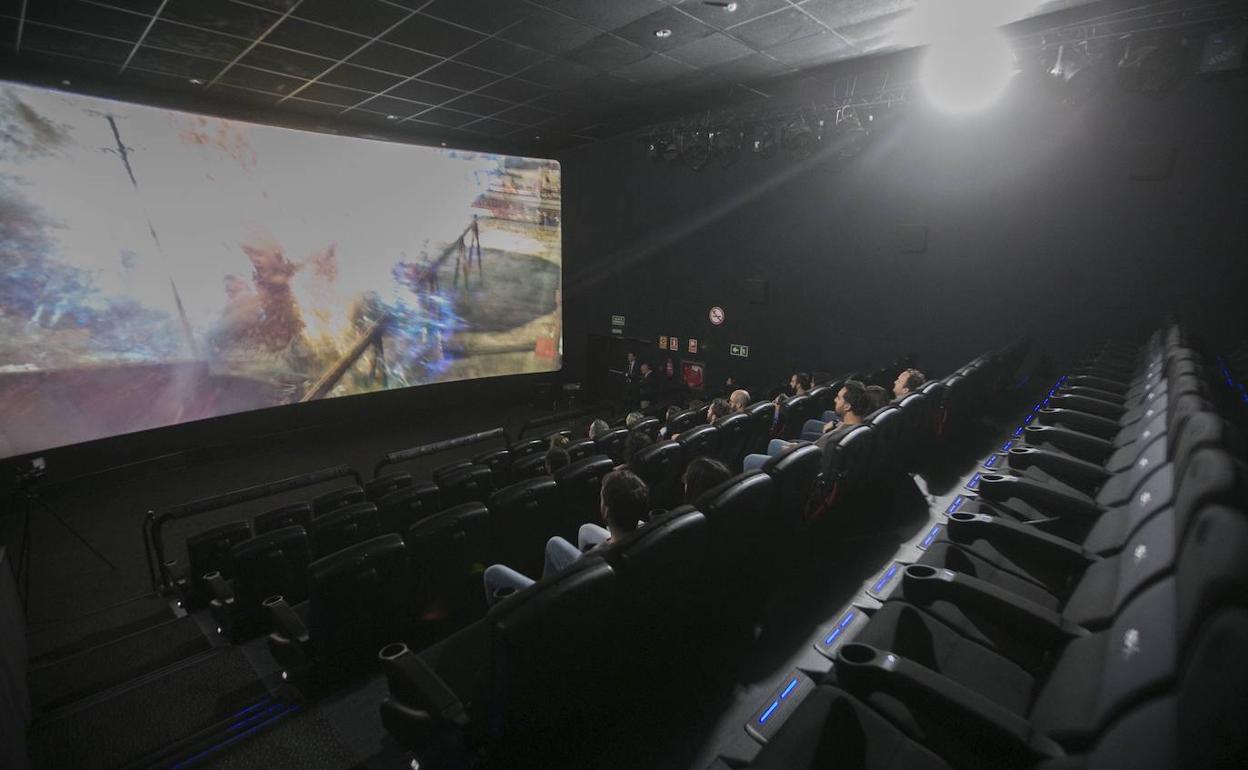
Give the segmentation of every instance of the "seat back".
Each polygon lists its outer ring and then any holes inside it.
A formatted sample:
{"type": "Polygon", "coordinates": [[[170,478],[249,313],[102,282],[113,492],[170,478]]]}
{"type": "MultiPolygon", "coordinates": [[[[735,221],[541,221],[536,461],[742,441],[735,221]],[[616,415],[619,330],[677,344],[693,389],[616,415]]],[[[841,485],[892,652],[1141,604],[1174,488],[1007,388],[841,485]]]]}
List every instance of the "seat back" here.
{"type": "Polygon", "coordinates": [[[493,491],[493,473],[488,466],[473,464],[451,472],[443,476],[438,484],[443,505],[448,507],[471,501],[484,502],[493,491]]]}
{"type": "Polygon", "coordinates": [[[385,532],[403,533],[412,525],[441,510],[440,490],[436,484],[430,481],[419,481],[394,491],[376,501],[381,529],[385,532]]]}
{"type": "Polygon", "coordinates": [[[803,426],[807,420],[819,418],[823,412],[819,409],[820,404],[808,393],[788,399],[783,405],[781,438],[794,439],[800,435],[803,426]]]}
{"type": "Polygon", "coordinates": [[[549,447],[549,442],[539,438],[537,439],[531,439],[518,442],[511,447],[511,457],[513,465],[520,460],[536,455],[543,456],[549,447]]]}
{"type": "Polygon", "coordinates": [[[449,475],[466,468],[473,466],[475,462],[469,459],[460,459],[437,467],[431,473],[431,479],[436,483],[440,483],[449,475]]]}
{"type": "Polygon", "coordinates": [[[583,438],[569,443],[565,448],[569,456],[570,461],[574,462],[597,453],[597,447],[596,443],[593,439],[583,438]]]}
{"type": "Polygon", "coordinates": [[[608,456],[616,463],[622,462],[624,447],[629,431],[623,428],[619,428],[610,431],[596,439],[597,452],[608,456]]]}
{"type": "Polygon", "coordinates": [[[948,417],[945,399],[948,389],[944,382],[938,380],[926,383],[920,391],[929,398],[928,410],[931,422],[929,435],[933,442],[940,440],[943,436],[948,417]]]}
{"type": "Polygon", "coordinates": [[[490,713],[486,723],[492,728],[496,754],[507,767],[565,766],[566,754],[585,744],[584,736],[601,727],[601,709],[609,699],[592,697],[594,693],[611,692],[619,681],[622,656],[604,652],[614,649],[623,618],[617,609],[618,579],[612,567],[601,558],[589,557],[494,606],[486,617],[490,632],[490,713]]]}
{"type": "Polygon", "coordinates": [[[667,425],[668,430],[666,435],[670,437],[688,430],[704,421],[700,418],[700,411],[696,409],[689,409],[674,415],[667,425]]]}
{"type": "Polygon", "coordinates": [[[902,427],[899,451],[904,469],[908,471],[916,470],[930,435],[931,419],[929,407],[931,398],[920,392],[907,394],[898,404],[902,414],[902,427]]]}
{"type": "Polygon", "coordinates": [[[821,472],[823,487],[827,490],[834,484],[844,493],[858,486],[868,478],[873,448],[871,427],[864,424],[853,428],[837,440],[825,446],[823,450],[823,461],[821,472]]]}
{"type": "Polygon", "coordinates": [[[624,647],[641,653],[643,659],[636,661],[636,671],[662,662],[663,657],[685,659],[675,654],[677,647],[690,643],[704,631],[711,585],[708,563],[709,528],[704,515],[688,506],[681,506],[641,528],[637,532],[605,551],[604,556],[614,567],[620,578],[620,607],[624,616],[633,619],[625,631],[629,638],[624,647]],[[654,650],[662,650],[664,655],[653,655],[654,650]]]}
{"type": "Polygon", "coordinates": [[[413,479],[410,473],[397,472],[380,475],[367,482],[364,486],[365,495],[369,501],[378,502],[384,497],[399,489],[411,486],[413,479]]]}
{"type": "Polygon", "coordinates": [[[540,477],[517,482],[493,494],[489,500],[491,545],[493,554],[498,561],[530,576],[540,575],[544,561],[544,551],[546,540],[560,532],[561,514],[560,493],[556,483],[551,477],[540,477]]]}
{"type": "Polygon", "coordinates": [[[720,438],[719,429],[713,425],[703,424],[689,429],[679,435],[678,441],[684,449],[686,463],[696,457],[717,457],[720,445],[720,438]]]}
{"type": "Polygon", "coordinates": [[[252,537],[252,531],[249,521],[234,521],[213,528],[190,537],[186,540],[189,585],[190,591],[189,599],[195,604],[206,604],[211,598],[211,593],[202,578],[205,573],[217,571],[226,579],[231,577],[230,552],[233,546],[252,537]]]}
{"type": "Polygon", "coordinates": [[[750,430],[750,418],[745,412],[736,412],[720,418],[713,424],[719,431],[720,440],[717,458],[727,466],[731,472],[735,472],[740,470],[750,430]]]}
{"type": "Polygon", "coordinates": [[[302,526],[305,530],[310,529],[313,516],[311,505],[305,501],[288,505],[257,515],[254,519],[254,533],[258,535],[291,526],[302,526]]]}
{"type": "Polygon", "coordinates": [[[657,441],[662,424],[658,418],[654,417],[648,417],[638,422],[634,427],[634,430],[639,430],[648,435],[652,441],[657,441]]]}
{"type": "Polygon", "coordinates": [[[600,490],[602,478],[613,469],[614,463],[609,457],[599,454],[579,460],[556,472],[554,479],[559,489],[563,512],[562,535],[575,543],[576,530],[583,523],[601,523],[600,490]]]}
{"type": "Polygon", "coordinates": [[[728,597],[747,583],[753,583],[761,576],[771,552],[770,542],[778,533],[772,514],[773,481],[763,471],[752,471],[732,478],[704,493],[694,504],[703,513],[709,525],[710,572],[719,578],[721,587],[729,590],[728,597]]]}
{"type": "Polygon", "coordinates": [[[651,445],[637,452],[629,463],[631,469],[648,485],[651,508],[672,508],[679,504],[684,496],[681,486],[681,476],[684,470],[685,462],[683,447],[676,441],[669,440],[651,445]]]}
{"type": "Polygon", "coordinates": [[[308,568],[309,592],[308,631],[317,656],[323,658],[354,652],[371,657],[381,644],[406,636],[410,592],[410,575],[403,538],[396,534],[387,534],[357,543],[312,562],[308,568]]]}
{"type": "Polygon", "coordinates": [[[786,532],[794,533],[804,528],[806,510],[813,494],[823,459],[823,452],[813,444],[799,444],[765,463],[764,470],[772,477],[775,494],[774,506],[776,517],[786,532]]]}
{"type": "Polygon", "coordinates": [[[355,485],[332,490],[316,497],[311,501],[311,505],[314,518],[324,515],[337,509],[365,502],[367,498],[364,491],[361,487],[355,485]]]}
{"type": "Polygon", "coordinates": [[[444,510],[418,522],[408,529],[404,537],[410,555],[415,591],[414,608],[424,620],[462,622],[481,616],[486,609],[481,577],[486,565],[491,562],[489,511],[483,503],[471,502],[444,510]]]}
{"type": "Polygon", "coordinates": [[[357,543],[374,538],[381,534],[380,522],[376,505],[369,502],[363,502],[337,509],[313,520],[311,535],[313,554],[319,558],[357,543]]]}
{"type": "Polygon", "coordinates": [[[494,488],[501,488],[510,482],[510,471],[512,460],[512,455],[510,450],[503,448],[497,448],[480,453],[471,459],[474,464],[490,467],[494,488]]]}
{"type": "Polygon", "coordinates": [[[521,459],[514,461],[511,468],[511,475],[512,483],[527,479],[546,476],[546,467],[544,454],[532,454],[521,459]]]}
{"type": "Polygon", "coordinates": [[[876,476],[884,476],[900,472],[903,463],[901,454],[902,448],[903,415],[898,407],[886,406],[871,413],[863,422],[871,427],[874,444],[869,473],[876,476]]]}
{"type": "Polygon", "coordinates": [[[238,543],[231,548],[230,557],[233,574],[233,588],[236,607],[249,619],[263,623],[265,612],[261,602],[272,595],[282,595],[291,606],[305,600],[308,596],[307,573],[311,558],[308,534],[302,526],[294,525],[266,533],[238,543]]]}
{"type": "Polygon", "coordinates": [[[775,405],[767,400],[750,405],[745,411],[750,420],[750,425],[743,457],[747,454],[765,454],[772,431],[773,422],[775,418],[775,405]]]}

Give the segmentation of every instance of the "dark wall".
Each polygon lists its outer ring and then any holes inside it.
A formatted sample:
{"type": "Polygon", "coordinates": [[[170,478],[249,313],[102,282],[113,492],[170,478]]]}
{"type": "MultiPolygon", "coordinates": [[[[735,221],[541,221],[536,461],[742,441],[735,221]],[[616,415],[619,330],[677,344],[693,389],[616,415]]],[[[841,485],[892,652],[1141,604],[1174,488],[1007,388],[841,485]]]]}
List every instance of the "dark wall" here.
{"type": "Polygon", "coordinates": [[[1244,78],[1210,81],[1189,77],[1179,90],[1160,99],[1125,92],[1111,83],[1081,106],[1064,105],[1052,88],[1020,79],[990,112],[963,118],[942,117],[915,103],[878,131],[861,154],[847,161],[830,151],[802,161],[782,152],[770,159],[748,156],[727,169],[713,164],[698,173],[682,165],[651,162],[642,143],[627,138],[598,144],[564,154],[566,367],[569,378],[579,375],[587,333],[610,334],[611,314],[626,316],[625,335],[654,339],[659,335],[695,336],[711,349],[695,358],[709,362],[712,382],[731,370],[756,383],[796,366],[837,370],[876,365],[908,351],[919,352],[922,364],[940,372],[1026,332],[1053,354],[1072,354],[1104,334],[1138,339],[1173,309],[1217,346],[1245,335],[1248,235],[1248,108],[1244,78]],[[1175,145],[1173,174],[1160,182],[1131,179],[1141,144],[1175,145]],[[901,253],[903,223],[927,226],[926,253],[901,253]],[[770,282],[766,305],[750,304],[745,280],[754,277],[770,282]],[[706,319],[711,305],[724,306],[728,321],[716,330],[706,319]],[[728,358],[731,343],[749,344],[749,361],[728,358]]]}

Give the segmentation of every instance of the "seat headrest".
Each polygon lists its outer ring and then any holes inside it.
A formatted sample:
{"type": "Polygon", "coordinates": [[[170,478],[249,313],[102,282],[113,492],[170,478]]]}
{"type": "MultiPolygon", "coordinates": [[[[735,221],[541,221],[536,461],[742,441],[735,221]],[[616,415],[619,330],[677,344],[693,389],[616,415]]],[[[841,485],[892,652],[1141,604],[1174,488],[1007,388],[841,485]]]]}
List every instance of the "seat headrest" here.
{"type": "Polygon", "coordinates": [[[446,509],[416,523],[407,529],[407,538],[412,539],[430,536],[444,529],[452,529],[469,528],[480,525],[485,527],[489,517],[489,509],[481,502],[469,502],[446,509]]]}
{"type": "Polygon", "coordinates": [[[761,470],[754,470],[733,477],[704,492],[695,502],[695,507],[709,518],[714,518],[718,511],[735,508],[744,504],[755,504],[764,499],[769,498],[772,492],[772,478],[761,470]]]}
{"type": "Polygon", "coordinates": [[[289,548],[303,542],[306,551],[308,536],[306,530],[301,525],[290,525],[237,543],[231,547],[231,555],[236,560],[244,560],[263,553],[275,548],[289,548]]]}
{"type": "Polygon", "coordinates": [[[488,507],[492,509],[509,507],[522,504],[526,501],[553,495],[557,493],[557,485],[553,478],[545,475],[516,482],[495,492],[490,496],[488,507]]]}
{"type": "Polygon", "coordinates": [[[592,477],[600,477],[609,472],[614,466],[614,462],[607,455],[595,454],[581,459],[571,463],[555,472],[554,479],[556,483],[564,483],[568,481],[592,477]]]}
{"type": "Polygon", "coordinates": [[[342,579],[344,576],[372,569],[378,564],[406,558],[405,545],[402,537],[396,534],[387,534],[352,545],[316,560],[308,566],[309,581],[318,584],[342,579]]]}

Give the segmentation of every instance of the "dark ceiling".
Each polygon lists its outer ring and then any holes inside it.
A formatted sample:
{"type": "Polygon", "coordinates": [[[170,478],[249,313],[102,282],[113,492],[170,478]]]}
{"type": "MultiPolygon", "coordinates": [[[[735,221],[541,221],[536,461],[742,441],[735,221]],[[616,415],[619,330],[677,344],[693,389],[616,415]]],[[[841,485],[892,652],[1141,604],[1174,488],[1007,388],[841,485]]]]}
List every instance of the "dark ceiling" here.
{"type": "MultiPolygon", "coordinates": [[[[677,114],[768,96],[769,84],[831,63],[894,48],[893,29],[917,4],[911,0],[541,0],[0,0],[0,29],[11,79],[67,81],[69,87],[106,95],[173,94],[173,103],[231,105],[269,115],[311,116],[320,124],[351,130],[370,125],[388,136],[542,154],[619,134],[677,114]]],[[[993,0],[1018,7],[1011,19],[1083,4],[1084,0],[993,0]]]]}

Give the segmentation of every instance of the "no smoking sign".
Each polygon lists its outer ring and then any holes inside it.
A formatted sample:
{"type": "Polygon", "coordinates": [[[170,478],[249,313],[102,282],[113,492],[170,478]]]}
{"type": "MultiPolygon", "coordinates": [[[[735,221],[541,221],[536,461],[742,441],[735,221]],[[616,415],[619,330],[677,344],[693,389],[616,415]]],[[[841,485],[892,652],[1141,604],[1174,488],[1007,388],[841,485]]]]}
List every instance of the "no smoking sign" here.
{"type": "Polygon", "coordinates": [[[709,312],[709,319],[712,324],[717,326],[722,324],[725,319],[725,313],[722,307],[718,306],[713,306],[709,312]]]}

